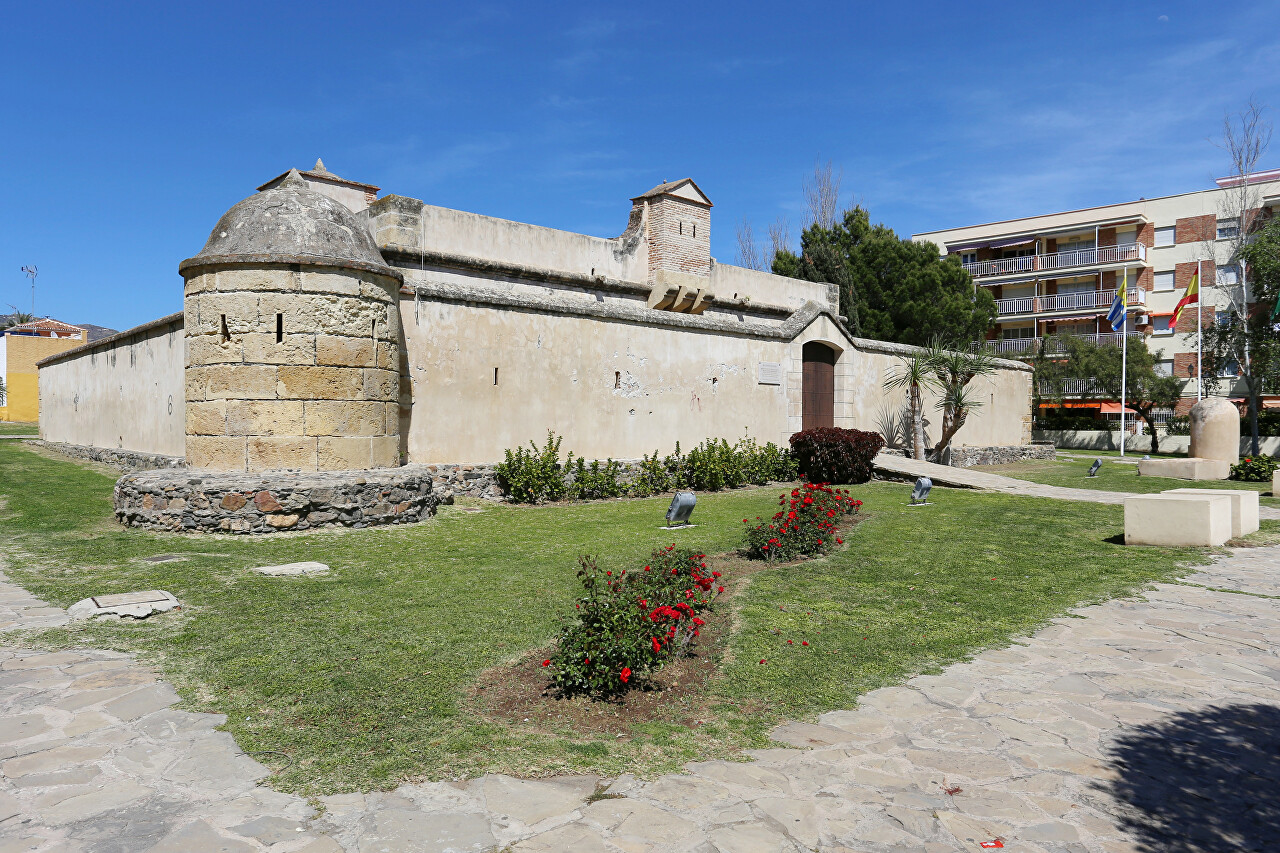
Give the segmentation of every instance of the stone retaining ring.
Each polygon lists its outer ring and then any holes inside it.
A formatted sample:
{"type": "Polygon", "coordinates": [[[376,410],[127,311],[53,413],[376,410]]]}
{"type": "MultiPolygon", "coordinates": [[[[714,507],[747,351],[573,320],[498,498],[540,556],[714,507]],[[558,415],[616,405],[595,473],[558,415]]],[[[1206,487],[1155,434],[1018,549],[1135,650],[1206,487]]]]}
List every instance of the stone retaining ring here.
{"type": "Polygon", "coordinates": [[[380,525],[412,523],[432,517],[441,503],[452,504],[452,492],[435,490],[433,473],[426,466],[412,465],[394,468],[321,472],[276,471],[250,474],[187,470],[155,470],[126,475],[116,482],[113,499],[117,521],[127,526],[190,533],[261,534],[326,527],[362,528],[380,525]]]}

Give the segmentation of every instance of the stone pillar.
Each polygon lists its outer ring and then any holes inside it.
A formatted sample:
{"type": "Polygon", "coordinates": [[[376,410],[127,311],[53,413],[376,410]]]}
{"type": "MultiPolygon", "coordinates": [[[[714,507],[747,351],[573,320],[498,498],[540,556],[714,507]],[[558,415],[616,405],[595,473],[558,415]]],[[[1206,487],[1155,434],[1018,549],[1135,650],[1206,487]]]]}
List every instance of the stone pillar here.
{"type": "Polygon", "coordinates": [[[1232,464],[1239,463],[1240,425],[1240,416],[1236,406],[1223,397],[1206,397],[1190,409],[1190,457],[1219,460],[1232,464]]]}

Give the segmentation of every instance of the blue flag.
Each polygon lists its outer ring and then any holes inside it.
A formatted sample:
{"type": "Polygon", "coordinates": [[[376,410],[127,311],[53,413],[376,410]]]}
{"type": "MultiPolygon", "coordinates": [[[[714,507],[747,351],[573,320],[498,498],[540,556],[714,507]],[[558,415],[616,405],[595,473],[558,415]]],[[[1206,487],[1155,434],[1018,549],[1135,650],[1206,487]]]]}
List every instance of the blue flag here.
{"type": "Polygon", "coordinates": [[[1124,328],[1126,319],[1127,295],[1127,267],[1124,271],[1122,283],[1118,289],[1115,298],[1108,314],[1107,319],[1113,330],[1119,332],[1124,328]]]}

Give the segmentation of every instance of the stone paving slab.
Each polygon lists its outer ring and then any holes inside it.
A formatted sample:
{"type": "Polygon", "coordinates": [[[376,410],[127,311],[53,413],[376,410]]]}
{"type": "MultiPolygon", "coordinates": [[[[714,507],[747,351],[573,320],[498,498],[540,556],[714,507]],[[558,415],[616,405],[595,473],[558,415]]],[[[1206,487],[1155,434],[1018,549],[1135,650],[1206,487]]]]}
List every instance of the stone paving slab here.
{"type": "MultiPolygon", "coordinates": [[[[756,751],[748,762],[707,761],[657,779],[574,777],[528,781],[494,774],[466,782],[405,785],[395,791],[322,797],[323,816],[300,799],[261,786],[266,770],[217,729],[223,717],[175,710],[173,690],[128,656],[104,651],[43,652],[0,647],[0,794],[0,851],[160,853],[400,853],[489,850],[726,853],[836,851],[983,851],[983,842],[1030,853],[1127,853],[1131,851],[1280,850],[1280,597],[1280,558],[1278,546],[1237,550],[1178,584],[1160,584],[1146,595],[1081,609],[1008,648],[989,651],[945,671],[864,695],[857,708],[826,713],[814,722],[789,722],[775,729],[776,748],[756,751]]],[[[0,622],[24,627],[59,623],[57,615],[0,577],[0,622]]]]}

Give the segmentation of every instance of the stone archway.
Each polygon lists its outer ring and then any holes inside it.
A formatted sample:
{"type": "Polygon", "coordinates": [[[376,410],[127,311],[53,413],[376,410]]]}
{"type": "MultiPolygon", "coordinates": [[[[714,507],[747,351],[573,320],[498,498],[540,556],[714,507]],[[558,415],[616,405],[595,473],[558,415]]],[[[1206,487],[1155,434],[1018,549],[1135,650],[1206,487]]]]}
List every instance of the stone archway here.
{"type": "Polygon", "coordinates": [[[803,361],[802,384],[802,430],[834,426],[835,366],[838,354],[832,347],[816,341],[803,344],[802,354],[803,361]]]}

